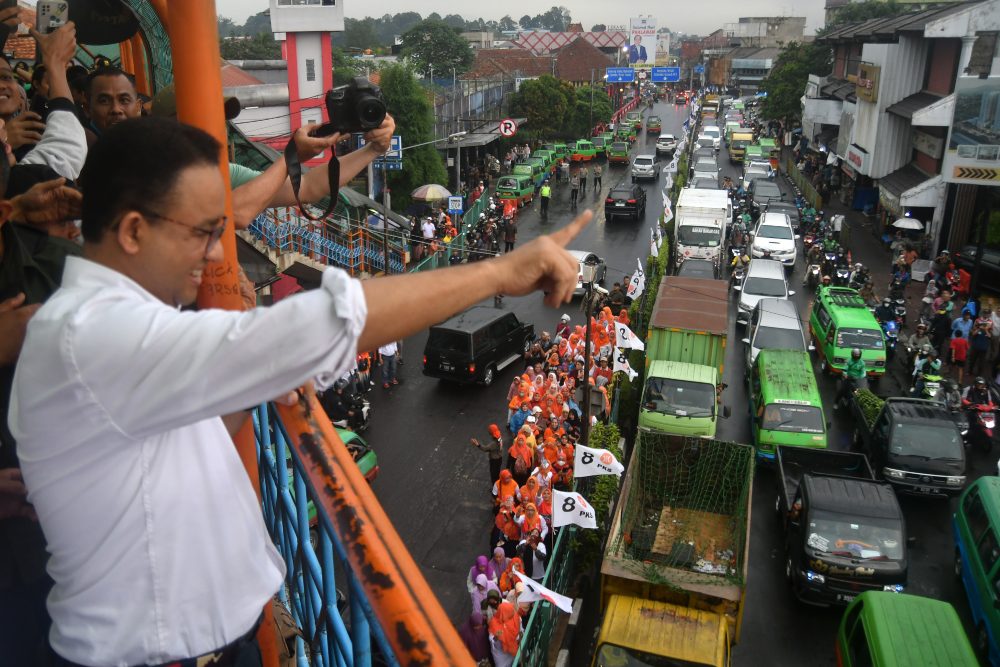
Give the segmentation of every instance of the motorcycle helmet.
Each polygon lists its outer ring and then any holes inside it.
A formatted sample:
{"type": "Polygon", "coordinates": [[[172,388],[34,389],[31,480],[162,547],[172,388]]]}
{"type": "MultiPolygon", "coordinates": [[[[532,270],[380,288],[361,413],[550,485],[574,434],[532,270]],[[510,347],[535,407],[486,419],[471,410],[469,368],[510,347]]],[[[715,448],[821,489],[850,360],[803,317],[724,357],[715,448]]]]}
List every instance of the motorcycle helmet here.
{"type": "Polygon", "coordinates": [[[979,376],[974,379],[974,384],[977,388],[981,387],[985,388],[986,384],[986,383],[983,377],[979,376]]]}
{"type": "Polygon", "coordinates": [[[928,343],[923,344],[920,349],[921,354],[926,355],[930,354],[933,350],[932,346],[928,343]]]}
{"type": "Polygon", "coordinates": [[[560,319],[561,321],[565,322],[569,322],[571,318],[570,317],[568,314],[563,314],[560,319]]]}
{"type": "Polygon", "coordinates": [[[830,285],[831,281],[831,277],[829,275],[826,275],[822,276],[822,281],[823,285],[830,285]]]}
{"type": "Polygon", "coordinates": [[[890,307],[892,303],[891,299],[887,297],[884,297],[882,301],[882,305],[886,307],[890,307]]]}
{"type": "Polygon", "coordinates": [[[334,383],[333,388],[337,391],[343,391],[348,385],[348,380],[345,378],[341,378],[334,383]]]}
{"type": "Polygon", "coordinates": [[[916,328],[918,332],[922,331],[926,331],[927,327],[926,323],[920,322],[922,323],[918,323],[916,328]]]}
{"type": "Polygon", "coordinates": [[[852,359],[860,359],[862,355],[860,348],[853,348],[851,352],[852,359]]]}
{"type": "Polygon", "coordinates": [[[857,263],[853,266],[856,271],[860,271],[864,268],[862,264],[861,263],[857,263]]]}
{"type": "Polygon", "coordinates": [[[939,356],[936,350],[932,347],[931,348],[927,353],[928,358],[935,359],[939,356]]]}

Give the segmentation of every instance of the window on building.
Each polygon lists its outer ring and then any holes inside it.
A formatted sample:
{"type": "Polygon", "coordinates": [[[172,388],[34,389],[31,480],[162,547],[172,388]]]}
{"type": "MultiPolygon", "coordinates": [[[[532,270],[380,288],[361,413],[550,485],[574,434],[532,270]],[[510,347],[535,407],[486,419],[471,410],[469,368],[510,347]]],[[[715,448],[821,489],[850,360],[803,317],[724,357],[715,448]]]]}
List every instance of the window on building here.
{"type": "Polygon", "coordinates": [[[306,71],[306,80],[311,82],[316,80],[315,69],[315,63],[314,59],[306,59],[305,63],[306,71]]]}
{"type": "Polygon", "coordinates": [[[848,52],[845,72],[845,76],[857,76],[862,55],[862,45],[852,45],[848,52]]]}

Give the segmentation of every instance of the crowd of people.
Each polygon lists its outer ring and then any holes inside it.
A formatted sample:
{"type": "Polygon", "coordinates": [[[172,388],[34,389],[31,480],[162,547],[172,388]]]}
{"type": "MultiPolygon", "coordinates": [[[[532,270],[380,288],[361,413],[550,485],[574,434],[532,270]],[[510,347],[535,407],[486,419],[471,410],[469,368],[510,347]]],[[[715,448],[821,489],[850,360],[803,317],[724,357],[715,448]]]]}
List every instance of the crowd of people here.
{"type": "Polygon", "coordinates": [[[569,315],[562,315],[553,335],[544,331],[524,355],[524,371],[513,379],[508,389],[505,424],[489,424],[487,439],[472,438],[470,443],[488,455],[490,476],[490,502],[495,514],[489,537],[490,555],[480,555],[470,568],[466,581],[473,612],[459,631],[474,658],[484,665],[507,667],[513,662],[532,603],[518,601],[525,586],[518,580],[515,571],[540,582],[544,576],[555,539],[552,524],[552,490],[566,491],[572,489],[575,448],[581,437],[583,411],[583,382],[590,384],[592,422],[608,420],[610,409],[608,390],[612,375],[611,355],[615,339],[614,321],[629,323],[624,308],[616,318],[606,306],[591,321],[591,367],[585,369],[586,326],[572,325],[569,315]]]}

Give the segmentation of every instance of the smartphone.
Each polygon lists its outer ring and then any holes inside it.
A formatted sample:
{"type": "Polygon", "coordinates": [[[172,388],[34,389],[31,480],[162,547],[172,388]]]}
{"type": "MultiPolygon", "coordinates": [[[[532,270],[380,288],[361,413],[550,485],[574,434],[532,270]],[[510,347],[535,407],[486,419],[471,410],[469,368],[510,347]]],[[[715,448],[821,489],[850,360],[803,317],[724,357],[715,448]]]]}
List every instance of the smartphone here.
{"type": "Polygon", "coordinates": [[[37,23],[39,32],[43,34],[47,34],[66,24],[68,20],[69,3],[64,0],[40,0],[37,4],[37,23]]]}

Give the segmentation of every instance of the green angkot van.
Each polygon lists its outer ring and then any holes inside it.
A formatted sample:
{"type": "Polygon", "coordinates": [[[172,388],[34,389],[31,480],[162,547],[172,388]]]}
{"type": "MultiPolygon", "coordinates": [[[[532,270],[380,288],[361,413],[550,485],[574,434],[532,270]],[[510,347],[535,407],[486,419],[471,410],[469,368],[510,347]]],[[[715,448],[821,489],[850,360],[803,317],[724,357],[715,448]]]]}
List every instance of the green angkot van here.
{"type": "Polygon", "coordinates": [[[553,173],[556,169],[557,163],[554,152],[549,150],[541,149],[537,149],[531,154],[531,158],[535,158],[543,160],[546,165],[546,169],[549,173],[553,173]]]}
{"type": "Polygon", "coordinates": [[[769,159],[762,146],[758,144],[753,144],[745,146],[744,157],[744,162],[748,162],[752,160],[764,161],[768,161],[769,159]]]}
{"type": "Polygon", "coordinates": [[[522,174],[511,174],[513,175],[503,176],[498,179],[496,189],[496,195],[499,200],[515,200],[518,206],[522,206],[532,200],[535,192],[533,182],[530,176],[522,174]]]}
{"type": "Polygon", "coordinates": [[[1000,573],[1000,477],[984,476],[969,485],[961,496],[952,522],[955,544],[955,574],[960,577],[968,599],[974,630],[974,648],[985,664],[1000,664],[1000,593],[997,587],[1000,573]]]}
{"type": "Polygon", "coordinates": [[[642,123],[642,119],[641,112],[637,111],[630,111],[626,113],[625,122],[630,125],[633,129],[637,130],[641,127],[642,123]]]}
{"type": "Polygon", "coordinates": [[[760,351],[748,376],[748,399],[751,418],[751,430],[758,460],[770,462],[775,459],[775,445],[815,448],[827,448],[827,432],[822,402],[808,353],[800,350],[765,349],[760,351]]]}
{"type": "Polygon", "coordinates": [[[611,143],[607,150],[608,163],[629,164],[629,146],[627,141],[620,140],[611,143]]]}
{"type": "Polygon", "coordinates": [[[918,596],[882,591],[866,591],[849,604],[841,621],[835,646],[837,665],[844,667],[913,667],[917,666],[964,667],[975,667],[979,664],[955,610],[948,602],[918,596]]]}
{"type": "Polygon", "coordinates": [[[577,140],[571,150],[571,161],[576,162],[593,160],[596,154],[596,150],[593,143],[588,140],[577,140]]]}
{"type": "Polygon", "coordinates": [[[595,152],[595,158],[605,157],[607,147],[610,142],[606,135],[602,135],[600,136],[596,136],[591,139],[595,152]]]}
{"type": "Polygon", "coordinates": [[[569,157],[569,151],[566,143],[556,143],[552,144],[554,153],[556,160],[561,161],[567,161],[569,157]]]}
{"type": "Polygon", "coordinates": [[[878,378],[885,373],[886,360],[884,336],[881,327],[856,290],[843,287],[821,286],[818,290],[810,315],[809,326],[813,344],[819,357],[821,370],[828,373],[841,374],[845,369],[853,348],[859,348],[866,365],[868,376],[878,378]]]}
{"type": "Polygon", "coordinates": [[[544,179],[545,173],[537,160],[536,163],[524,162],[515,164],[512,170],[512,175],[522,175],[528,177],[531,181],[533,188],[539,187],[544,179]]]}

